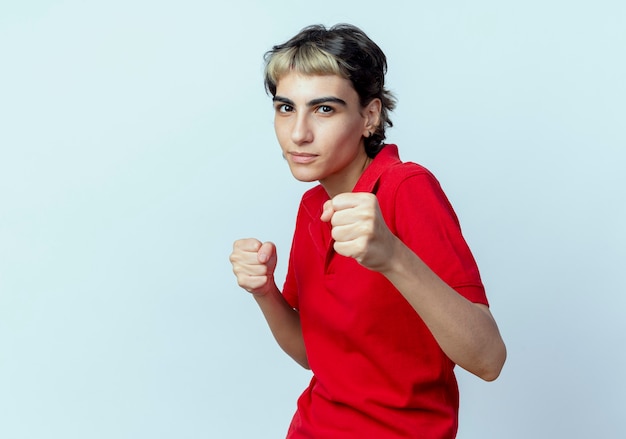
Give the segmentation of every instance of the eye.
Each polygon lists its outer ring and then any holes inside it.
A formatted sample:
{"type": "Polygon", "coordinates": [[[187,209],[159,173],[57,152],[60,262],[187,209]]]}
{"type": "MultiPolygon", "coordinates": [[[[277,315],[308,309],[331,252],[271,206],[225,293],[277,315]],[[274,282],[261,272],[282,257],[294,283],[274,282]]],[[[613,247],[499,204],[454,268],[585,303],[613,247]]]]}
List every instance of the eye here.
{"type": "Polygon", "coordinates": [[[322,105],[318,107],[317,112],[323,114],[329,114],[333,112],[334,111],[333,107],[326,105],[322,105]]]}
{"type": "Polygon", "coordinates": [[[283,104],[277,104],[275,108],[277,112],[282,113],[286,113],[293,112],[294,110],[293,106],[290,105],[285,103],[281,103],[283,104]]]}
{"type": "Polygon", "coordinates": [[[330,114],[335,111],[335,109],[329,105],[319,105],[321,106],[317,107],[317,112],[323,114],[330,114]]]}

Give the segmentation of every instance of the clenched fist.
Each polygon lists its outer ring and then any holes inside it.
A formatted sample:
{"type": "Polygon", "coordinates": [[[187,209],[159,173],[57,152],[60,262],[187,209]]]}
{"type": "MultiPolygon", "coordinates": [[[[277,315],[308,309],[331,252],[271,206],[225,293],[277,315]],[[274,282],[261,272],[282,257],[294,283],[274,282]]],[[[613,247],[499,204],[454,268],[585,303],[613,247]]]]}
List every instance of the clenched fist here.
{"type": "Polygon", "coordinates": [[[332,226],[332,237],[335,241],[334,246],[335,251],[344,256],[354,258],[362,265],[374,271],[384,271],[393,254],[397,239],[386,225],[381,213],[376,196],[370,193],[341,193],[325,203],[321,219],[326,222],[330,222],[332,226]]]}
{"type": "Polygon", "coordinates": [[[239,286],[251,293],[257,295],[264,295],[275,287],[274,279],[274,275],[277,259],[276,248],[274,244],[270,242],[262,243],[255,238],[236,240],[233,246],[233,251],[230,256],[230,261],[239,286]]]}

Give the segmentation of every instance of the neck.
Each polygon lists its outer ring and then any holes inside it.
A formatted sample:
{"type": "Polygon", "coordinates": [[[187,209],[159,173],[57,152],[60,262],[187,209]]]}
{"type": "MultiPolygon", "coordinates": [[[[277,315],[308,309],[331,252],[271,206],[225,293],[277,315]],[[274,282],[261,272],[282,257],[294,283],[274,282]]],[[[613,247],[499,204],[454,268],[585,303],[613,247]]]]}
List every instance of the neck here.
{"type": "Polygon", "coordinates": [[[365,154],[363,155],[365,156],[355,159],[354,165],[339,174],[336,174],[319,181],[326,191],[330,198],[332,198],[341,193],[351,192],[359,179],[369,164],[374,160],[365,154]]]}

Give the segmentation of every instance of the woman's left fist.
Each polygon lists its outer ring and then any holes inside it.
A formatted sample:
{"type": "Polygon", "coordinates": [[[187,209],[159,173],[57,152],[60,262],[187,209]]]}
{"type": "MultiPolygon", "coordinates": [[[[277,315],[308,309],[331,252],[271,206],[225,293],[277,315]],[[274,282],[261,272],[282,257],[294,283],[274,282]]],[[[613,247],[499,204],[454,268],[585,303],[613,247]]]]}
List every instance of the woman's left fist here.
{"type": "Polygon", "coordinates": [[[327,201],[323,206],[322,221],[331,223],[335,251],[344,256],[354,258],[362,265],[369,269],[376,271],[383,271],[390,260],[393,253],[395,237],[387,226],[381,214],[377,199],[374,194],[362,192],[363,193],[342,193],[327,201]]]}

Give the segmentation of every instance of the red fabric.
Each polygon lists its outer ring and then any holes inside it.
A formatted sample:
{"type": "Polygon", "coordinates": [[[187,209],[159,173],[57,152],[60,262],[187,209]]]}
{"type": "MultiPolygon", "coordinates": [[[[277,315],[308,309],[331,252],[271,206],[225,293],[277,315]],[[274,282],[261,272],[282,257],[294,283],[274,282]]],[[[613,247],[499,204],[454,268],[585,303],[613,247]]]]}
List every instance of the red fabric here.
{"type": "MultiPolygon", "coordinates": [[[[283,295],[292,306],[299,310],[309,363],[313,373],[311,383],[301,396],[287,437],[291,439],[310,438],[422,438],[433,439],[454,438],[457,430],[458,392],[453,363],[446,357],[421,319],[400,293],[384,276],[360,266],[355,260],[336,254],[332,247],[329,224],[320,221],[322,205],[329,197],[320,185],[304,193],[299,210],[283,295]]],[[[387,145],[367,168],[354,188],[354,192],[376,192],[383,215],[390,229],[447,283],[470,301],[488,304],[475,261],[461,233],[457,217],[432,173],[417,164],[401,162],[395,145],[387,145]]]]}

